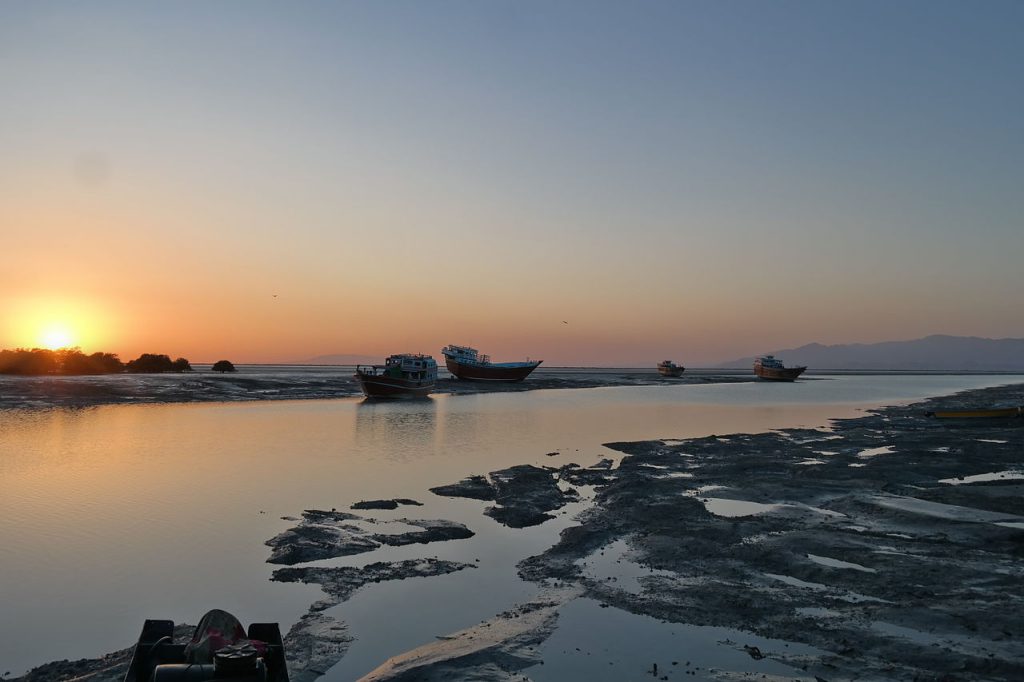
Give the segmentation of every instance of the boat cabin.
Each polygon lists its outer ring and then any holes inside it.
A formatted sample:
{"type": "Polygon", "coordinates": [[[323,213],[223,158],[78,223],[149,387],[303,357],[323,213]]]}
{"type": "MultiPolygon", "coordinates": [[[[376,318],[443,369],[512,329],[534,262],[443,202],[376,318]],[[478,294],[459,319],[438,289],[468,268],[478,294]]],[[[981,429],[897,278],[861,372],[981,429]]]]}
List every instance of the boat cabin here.
{"type": "Polygon", "coordinates": [[[437,363],[431,356],[420,354],[396,354],[388,357],[383,365],[361,366],[357,367],[357,371],[367,376],[387,376],[412,381],[435,381],[437,377],[437,363]]]}
{"type": "Polygon", "coordinates": [[[476,364],[490,364],[490,356],[486,354],[480,354],[477,349],[466,346],[461,346],[450,344],[442,349],[442,352],[446,357],[461,363],[476,364]]]}

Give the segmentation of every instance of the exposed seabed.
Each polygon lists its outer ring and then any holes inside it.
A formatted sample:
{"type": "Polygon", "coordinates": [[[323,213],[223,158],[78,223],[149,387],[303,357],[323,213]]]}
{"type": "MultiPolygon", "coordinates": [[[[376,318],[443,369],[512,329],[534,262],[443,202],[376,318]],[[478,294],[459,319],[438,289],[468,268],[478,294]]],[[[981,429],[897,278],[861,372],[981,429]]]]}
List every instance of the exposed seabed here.
{"type": "MultiPolygon", "coordinates": [[[[119,374],[88,376],[57,376],[29,377],[0,375],[0,409],[63,407],[87,407],[111,404],[137,404],[327,399],[361,396],[362,392],[350,369],[323,367],[294,371],[271,371],[265,368],[225,374],[207,371],[178,374],[119,374]]],[[[462,381],[448,376],[440,377],[433,393],[457,395],[553,389],[729,383],[741,383],[757,380],[751,373],[699,371],[677,378],[663,378],[654,371],[623,370],[547,369],[519,382],[462,381]]]]}
{"type": "MultiPolygon", "coordinates": [[[[536,593],[487,620],[385,661],[364,680],[640,679],[913,679],[1024,680],[1024,646],[1021,627],[1024,530],[1024,419],[943,421],[924,417],[926,410],[1024,404],[1024,385],[970,391],[834,422],[831,430],[796,429],[679,440],[607,444],[623,457],[586,468],[571,464],[514,467],[433,489],[433,493],[477,500],[482,513],[509,527],[531,528],[570,508],[574,514],[554,545],[517,563],[519,575],[536,593]]],[[[384,545],[418,546],[467,536],[461,523],[411,518],[415,500],[363,501],[370,509],[409,504],[408,517],[384,523],[352,512],[307,512],[292,529],[271,540],[276,580],[317,583],[325,594],[289,632],[287,642],[292,680],[313,680],[345,656],[353,636],[333,609],[365,586],[387,590],[387,582],[412,578],[456,580],[474,564],[420,558],[350,567],[300,566],[330,556],[354,555],[384,545]]],[[[121,652],[101,659],[49,665],[20,679],[116,680],[121,652]]]]}

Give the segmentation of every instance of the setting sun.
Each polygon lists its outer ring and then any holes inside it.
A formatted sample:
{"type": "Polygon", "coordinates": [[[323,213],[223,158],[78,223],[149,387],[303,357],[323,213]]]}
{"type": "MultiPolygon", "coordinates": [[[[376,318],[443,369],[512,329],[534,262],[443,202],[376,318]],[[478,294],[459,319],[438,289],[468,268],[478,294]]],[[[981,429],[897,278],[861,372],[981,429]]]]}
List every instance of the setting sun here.
{"type": "Polygon", "coordinates": [[[65,324],[55,323],[49,325],[42,330],[39,336],[39,342],[42,347],[52,350],[74,346],[75,336],[65,324]]]}
{"type": "Polygon", "coordinates": [[[85,296],[66,296],[56,292],[21,298],[13,298],[0,302],[0,348],[42,348],[53,350],[63,348],[78,347],[88,353],[99,351],[120,352],[120,348],[113,345],[119,337],[120,324],[103,303],[85,296]]]}

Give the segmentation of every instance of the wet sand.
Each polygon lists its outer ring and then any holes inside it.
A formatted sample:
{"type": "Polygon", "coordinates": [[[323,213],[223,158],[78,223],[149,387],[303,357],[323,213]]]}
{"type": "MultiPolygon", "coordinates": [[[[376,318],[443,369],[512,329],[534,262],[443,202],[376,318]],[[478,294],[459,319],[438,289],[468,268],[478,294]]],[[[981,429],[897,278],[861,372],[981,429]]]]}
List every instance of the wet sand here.
{"type": "MultiPolygon", "coordinates": [[[[633,677],[724,679],[761,678],[763,660],[780,664],[773,679],[1024,679],[1024,645],[1021,628],[1024,532],[1024,482],[1013,476],[1024,467],[1024,423],[1021,419],[945,422],[923,416],[928,409],[1024,404],[1024,387],[1018,385],[970,392],[835,422],[832,431],[799,429],[683,440],[608,444],[625,455],[614,469],[607,462],[585,469],[571,465],[548,469],[552,480],[573,490],[594,490],[593,503],[549,550],[519,562],[520,577],[538,584],[538,598],[485,623],[385,662],[365,680],[456,679],[506,680],[518,675],[554,680],[545,670],[574,671],[592,651],[544,649],[543,642],[558,632],[559,611],[582,598],[610,608],[671,623],[729,629],[725,642],[750,662],[727,669],[681,668],[666,649],[656,661],[608,659],[633,677]],[[523,614],[537,614],[534,625],[524,627],[523,614]],[[483,648],[481,630],[490,633],[483,648]]],[[[500,491],[518,467],[490,475],[501,509],[535,511],[539,492],[551,487],[530,470],[531,491],[501,500],[500,491]]],[[[444,493],[481,498],[480,480],[468,480],[445,487],[444,493]]],[[[500,520],[493,505],[482,512],[500,520]]]]}
{"type": "MultiPolygon", "coordinates": [[[[877,410],[861,418],[835,421],[831,430],[801,429],[689,439],[607,444],[624,456],[585,469],[577,465],[513,467],[432,489],[434,494],[475,499],[482,514],[511,527],[546,522],[545,515],[578,498],[590,503],[550,549],[518,563],[519,576],[536,586],[536,596],[484,622],[383,662],[366,680],[546,680],[583,671],[595,661],[616,671],[604,679],[951,680],[1024,680],[1024,628],[1021,624],[1024,538],[1024,419],[941,421],[924,416],[926,410],[1024,404],[1024,385],[1016,384],[877,410]],[[669,646],[640,654],[640,642],[615,655],[565,645],[580,628],[594,628],[598,622],[640,619],[726,633],[714,642],[736,654],[729,664],[711,668],[680,660],[669,646]]],[[[274,580],[319,583],[325,594],[289,632],[286,639],[293,679],[312,680],[344,656],[350,637],[346,625],[325,612],[369,583],[455,573],[474,566],[428,559],[430,542],[457,542],[464,533],[452,522],[406,518],[393,527],[352,512],[307,512],[288,533],[270,540],[277,563],[298,564],[324,556],[357,553],[382,543],[423,543],[425,559],[334,569],[303,567],[277,569],[274,580]]],[[[108,658],[48,668],[49,675],[21,679],[114,680],[108,658]]],[[[361,508],[378,508],[387,501],[363,501],[361,508]]]]}
{"type": "MultiPolygon", "coordinates": [[[[609,443],[609,447],[626,453],[616,469],[604,474],[592,508],[549,551],[519,563],[521,576],[543,584],[552,580],[581,587],[588,597],[621,609],[674,622],[734,628],[763,636],[811,645],[822,653],[796,656],[783,650],[757,652],[819,679],[1024,679],[1024,629],[1021,621],[1024,541],[1024,482],[1013,476],[1024,468],[1024,423],[1021,419],[941,421],[923,416],[926,410],[1023,404],[1024,387],[1018,385],[970,392],[904,407],[891,407],[862,418],[836,421],[832,431],[790,430],[754,435],[742,434],[674,442],[609,443]],[[631,589],[624,588],[599,554],[610,550],[643,570],[631,589]]],[[[724,672],[714,679],[734,679],[724,672]]]]}

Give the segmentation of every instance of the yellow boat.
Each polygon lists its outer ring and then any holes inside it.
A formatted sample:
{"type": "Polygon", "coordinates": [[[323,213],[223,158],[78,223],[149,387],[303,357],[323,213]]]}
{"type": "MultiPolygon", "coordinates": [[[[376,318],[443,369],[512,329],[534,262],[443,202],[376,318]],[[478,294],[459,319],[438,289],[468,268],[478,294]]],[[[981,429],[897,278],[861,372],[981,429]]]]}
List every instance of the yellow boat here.
{"type": "Polygon", "coordinates": [[[1018,407],[1011,408],[984,409],[970,410],[938,411],[931,412],[927,412],[926,416],[938,418],[954,419],[971,418],[1005,418],[1022,416],[1024,412],[1024,408],[1018,407]]]}

